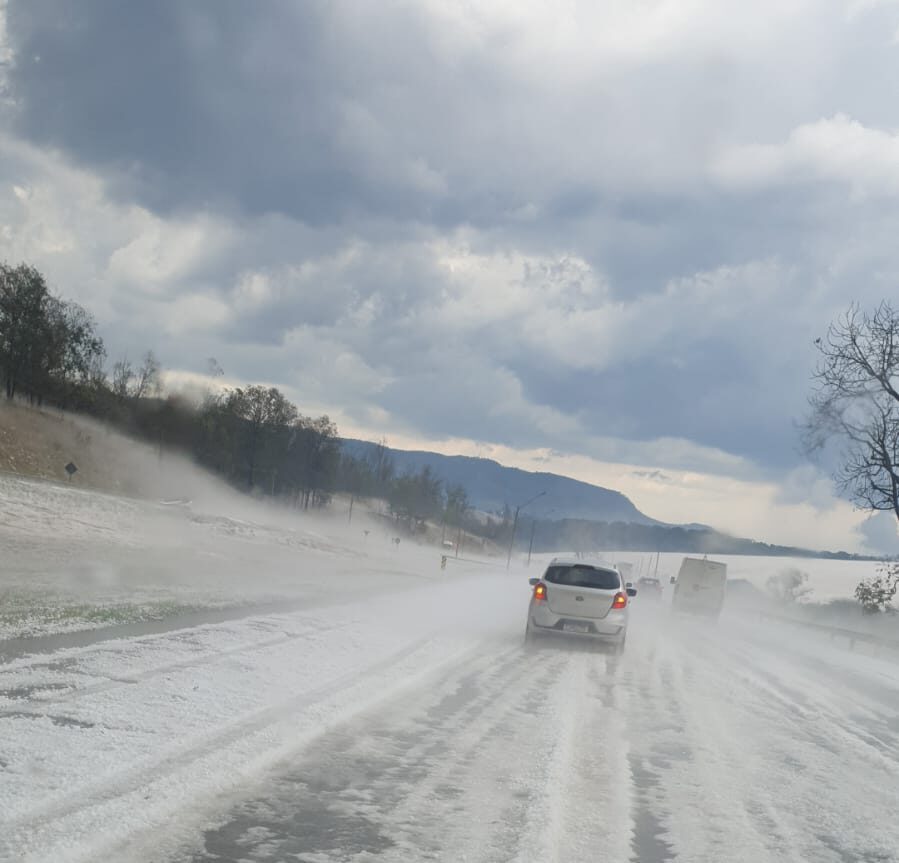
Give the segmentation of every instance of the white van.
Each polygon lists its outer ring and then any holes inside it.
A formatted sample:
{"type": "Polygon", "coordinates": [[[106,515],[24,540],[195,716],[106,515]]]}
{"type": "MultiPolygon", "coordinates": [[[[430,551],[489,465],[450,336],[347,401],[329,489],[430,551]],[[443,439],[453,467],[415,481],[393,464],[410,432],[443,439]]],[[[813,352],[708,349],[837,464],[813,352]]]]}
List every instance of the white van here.
{"type": "Polygon", "coordinates": [[[724,603],[726,591],[727,571],[726,564],[708,560],[687,557],[683,559],[675,584],[672,606],[675,611],[702,615],[717,618],[720,614],[724,603]]]}

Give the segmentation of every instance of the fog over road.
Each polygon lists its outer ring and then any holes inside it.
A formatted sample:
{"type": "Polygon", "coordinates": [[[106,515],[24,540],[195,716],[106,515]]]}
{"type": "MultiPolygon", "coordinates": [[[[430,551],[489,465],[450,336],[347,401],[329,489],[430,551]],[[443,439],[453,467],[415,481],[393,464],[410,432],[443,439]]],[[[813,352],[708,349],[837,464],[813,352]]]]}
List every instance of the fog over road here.
{"type": "Polygon", "coordinates": [[[522,636],[527,590],[524,573],[485,573],[472,566],[439,581],[355,603],[263,615],[17,658],[0,667],[0,781],[3,860],[504,860],[899,861],[899,825],[894,812],[899,779],[899,666],[890,658],[857,655],[813,637],[732,612],[707,630],[636,601],[627,653],[620,660],[573,643],[525,649],[522,636]]]}

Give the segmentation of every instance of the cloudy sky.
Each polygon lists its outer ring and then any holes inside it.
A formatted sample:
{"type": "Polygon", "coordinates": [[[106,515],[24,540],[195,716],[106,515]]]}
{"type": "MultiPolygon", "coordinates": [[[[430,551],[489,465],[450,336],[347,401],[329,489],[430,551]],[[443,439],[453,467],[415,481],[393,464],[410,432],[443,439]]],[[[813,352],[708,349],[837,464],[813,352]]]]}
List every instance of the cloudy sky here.
{"type": "Polygon", "coordinates": [[[328,412],[348,436],[385,437],[392,444],[492,456],[506,463],[564,473],[618,488],[650,515],[675,522],[703,521],[742,535],[819,547],[861,549],[897,544],[893,520],[865,518],[835,496],[826,465],[810,465],[799,453],[796,423],[803,415],[816,338],[852,300],[871,307],[899,287],[899,3],[888,0],[590,0],[290,0],[163,0],[129,4],[114,0],[0,0],[0,260],[35,263],[58,292],[92,309],[114,359],[153,348],[167,367],[171,385],[197,379],[215,356],[233,383],[264,382],[282,387],[306,413],[328,412]]]}

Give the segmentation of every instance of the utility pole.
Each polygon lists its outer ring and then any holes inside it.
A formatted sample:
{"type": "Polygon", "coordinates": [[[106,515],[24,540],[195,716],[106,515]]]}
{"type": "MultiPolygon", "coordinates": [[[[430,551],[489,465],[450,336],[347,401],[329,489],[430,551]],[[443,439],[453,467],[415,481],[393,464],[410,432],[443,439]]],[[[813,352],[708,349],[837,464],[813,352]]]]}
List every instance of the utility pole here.
{"type": "Polygon", "coordinates": [[[350,503],[349,502],[348,522],[350,523],[352,522],[352,518],[354,499],[354,494],[351,494],[350,503]]]}
{"type": "Polygon", "coordinates": [[[512,527],[507,557],[507,571],[510,567],[511,558],[520,510],[520,506],[516,508],[514,517],[512,527]]]}
{"type": "Polygon", "coordinates": [[[524,503],[517,506],[515,511],[507,556],[507,571],[510,567],[513,547],[520,511],[534,501],[546,494],[546,491],[542,491],[524,503]]]}
{"type": "Polygon", "coordinates": [[[527,564],[528,568],[530,565],[532,552],[535,532],[536,526],[536,518],[532,522],[532,526],[530,536],[527,564]]]}

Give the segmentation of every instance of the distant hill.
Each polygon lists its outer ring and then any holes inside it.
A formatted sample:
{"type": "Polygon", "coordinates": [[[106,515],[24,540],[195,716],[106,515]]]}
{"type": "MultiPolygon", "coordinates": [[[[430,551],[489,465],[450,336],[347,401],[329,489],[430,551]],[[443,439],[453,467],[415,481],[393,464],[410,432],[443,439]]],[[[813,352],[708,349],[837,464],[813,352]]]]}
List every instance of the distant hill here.
{"type": "MultiPolygon", "coordinates": [[[[808,557],[847,560],[872,559],[842,551],[815,551],[789,546],[776,545],[728,535],[698,523],[671,525],[644,515],[623,493],[551,473],[526,471],[501,465],[493,460],[463,456],[448,456],[431,452],[387,449],[398,474],[418,470],[427,465],[445,484],[459,484],[466,488],[471,503],[479,510],[490,513],[501,512],[506,504],[512,509],[541,493],[546,493],[527,507],[523,517],[540,522],[534,549],[542,551],[568,550],[673,551],[686,553],[808,557]]],[[[345,438],[342,442],[344,453],[360,459],[373,460],[379,447],[375,443],[345,438]]],[[[529,542],[523,530],[518,537],[518,544],[529,542]]]]}
{"type": "Polygon", "coordinates": [[[543,552],[562,550],[586,551],[665,551],[698,554],[723,554],[834,559],[835,560],[871,560],[871,558],[842,551],[813,551],[797,547],[771,544],[729,535],[707,527],[697,529],[676,525],[649,525],[601,522],[590,520],[564,519],[540,524],[534,549],[543,552]]]}
{"type": "MultiPolygon", "coordinates": [[[[544,491],[544,496],[527,507],[526,513],[532,518],[572,519],[654,525],[663,524],[644,514],[622,493],[552,473],[526,471],[501,465],[493,460],[463,456],[450,456],[429,452],[389,449],[398,474],[419,470],[427,464],[446,484],[459,484],[466,488],[472,505],[485,512],[501,512],[506,504],[512,509],[544,491]]],[[[377,444],[347,438],[343,443],[344,452],[357,458],[368,459],[374,456],[377,444]]]]}

